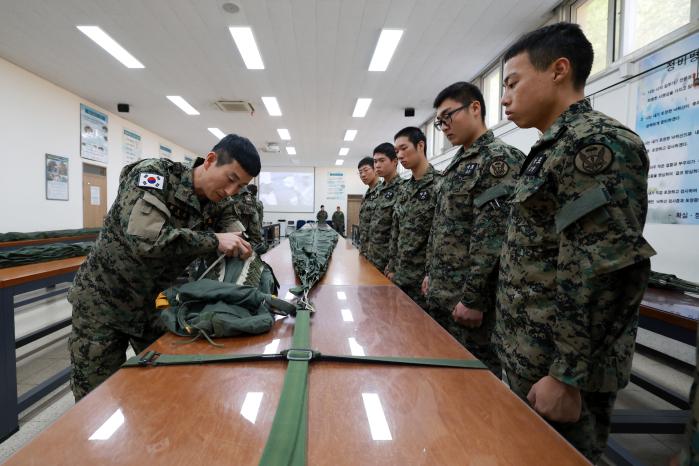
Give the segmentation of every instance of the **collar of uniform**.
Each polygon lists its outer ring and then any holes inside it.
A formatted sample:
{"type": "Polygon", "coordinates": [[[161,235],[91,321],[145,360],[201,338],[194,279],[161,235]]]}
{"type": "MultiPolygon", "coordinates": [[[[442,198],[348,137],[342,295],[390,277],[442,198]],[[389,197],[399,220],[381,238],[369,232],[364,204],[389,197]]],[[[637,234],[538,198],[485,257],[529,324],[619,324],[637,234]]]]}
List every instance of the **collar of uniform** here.
{"type": "Polygon", "coordinates": [[[421,187],[432,182],[436,172],[432,164],[428,163],[428,168],[423,176],[420,180],[416,180],[415,178],[411,176],[411,181],[417,185],[415,186],[421,187]]]}
{"type": "Polygon", "coordinates": [[[494,133],[490,130],[488,130],[474,141],[468,148],[464,150],[463,145],[457,152],[448,166],[443,173],[446,173],[463,160],[477,155],[481,149],[483,147],[494,142],[494,133]]]}
{"type": "Polygon", "coordinates": [[[381,185],[382,189],[385,189],[391,187],[400,182],[401,179],[399,175],[396,172],[396,174],[392,180],[386,184],[385,179],[381,185]]]}
{"type": "Polygon", "coordinates": [[[533,152],[545,145],[560,138],[561,135],[566,131],[572,120],[576,119],[578,115],[593,110],[588,99],[583,99],[573,104],[560,115],[554,122],[543,134],[539,140],[532,147],[531,151],[533,152]]]}
{"type": "Polygon", "coordinates": [[[195,168],[204,163],[204,159],[199,157],[195,161],[192,167],[186,167],[183,171],[177,189],[175,196],[176,198],[200,212],[202,208],[202,205],[194,191],[193,172],[195,168]]]}

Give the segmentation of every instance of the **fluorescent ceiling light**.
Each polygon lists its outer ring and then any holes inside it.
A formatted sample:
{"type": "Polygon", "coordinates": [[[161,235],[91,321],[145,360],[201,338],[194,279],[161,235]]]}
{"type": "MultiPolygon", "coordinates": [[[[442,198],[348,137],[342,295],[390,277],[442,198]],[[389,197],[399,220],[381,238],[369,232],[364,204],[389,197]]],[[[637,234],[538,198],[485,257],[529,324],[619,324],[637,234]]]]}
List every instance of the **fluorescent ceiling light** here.
{"type": "Polygon", "coordinates": [[[296,155],[296,151],[295,147],[291,146],[287,146],[286,149],[288,155],[296,155]]]}
{"type": "Polygon", "coordinates": [[[143,64],[134,57],[125,49],[113,39],[98,26],[76,26],[81,32],[87,36],[115,58],[128,68],[146,68],[143,64]]]}
{"type": "Polygon", "coordinates": [[[358,98],[352,115],[354,117],[362,118],[365,117],[372,100],[371,98],[358,98]]]}
{"type": "Polygon", "coordinates": [[[124,423],[125,419],[123,413],[121,409],[117,409],[87,440],[108,440],[124,423]]]}
{"type": "Polygon", "coordinates": [[[345,147],[341,147],[343,148],[340,148],[338,155],[343,156],[347,155],[349,152],[349,148],[345,147]]]}
{"type": "Polygon", "coordinates": [[[279,345],[280,343],[280,339],[273,339],[271,343],[267,344],[264,349],[263,354],[274,354],[278,352],[279,345]]]}
{"type": "Polygon", "coordinates": [[[283,116],[277,100],[276,97],[262,97],[263,104],[264,104],[270,116],[283,116]]]}
{"type": "Polygon", "coordinates": [[[221,139],[226,136],[225,135],[219,128],[207,128],[208,130],[209,131],[220,140],[221,139]]]}
{"type": "Polygon", "coordinates": [[[263,69],[265,68],[258,48],[251,29],[250,27],[229,27],[229,30],[245,64],[248,69],[263,69]]]}
{"type": "Polygon", "coordinates": [[[389,64],[397,46],[403,34],[403,30],[399,29],[382,29],[382,30],[369,66],[369,71],[385,71],[389,64]]]}
{"type": "Polygon", "coordinates": [[[351,354],[355,356],[365,356],[365,352],[362,346],[358,343],[354,337],[349,337],[348,340],[351,354]]]}
{"type": "Polygon", "coordinates": [[[240,413],[243,417],[249,421],[254,424],[256,419],[263,396],[263,392],[248,392],[243,402],[240,413]]]}
{"type": "Polygon", "coordinates": [[[337,159],[335,163],[336,166],[340,166],[343,165],[344,161],[343,159],[337,159]]]}
{"type": "Polygon", "coordinates": [[[170,101],[178,107],[185,113],[188,115],[199,115],[200,113],[183,98],[180,96],[166,96],[170,101]]]}
{"type": "Polygon", "coordinates": [[[392,440],[392,437],[379,396],[375,393],[362,393],[363,401],[373,440],[392,440]]]}
{"type": "Polygon", "coordinates": [[[282,128],[281,129],[277,129],[279,136],[282,140],[290,140],[291,138],[288,129],[282,128]]]}
{"type": "Polygon", "coordinates": [[[350,309],[341,309],[341,313],[343,321],[348,322],[354,322],[353,315],[350,309]]]}
{"type": "Polygon", "coordinates": [[[354,138],[357,137],[357,130],[355,129],[347,129],[349,130],[345,131],[345,141],[354,141],[354,138]]]}

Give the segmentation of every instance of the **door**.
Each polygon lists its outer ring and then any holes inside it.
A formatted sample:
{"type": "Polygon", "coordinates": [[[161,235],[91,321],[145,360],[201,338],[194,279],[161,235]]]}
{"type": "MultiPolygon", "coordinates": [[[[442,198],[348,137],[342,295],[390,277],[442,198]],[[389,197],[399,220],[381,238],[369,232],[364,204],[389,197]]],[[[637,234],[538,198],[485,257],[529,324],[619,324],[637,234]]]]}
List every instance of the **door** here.
{"type": "Polygon", "coordinates": [[[103,226],[104,218],[107,212],[107,200],[106,191],[107,187],[106,168],[88,164],[83,164],[83,228],[93,228],[103,226]]]}
{"type": "Polygon", "coordinates": [[[354,240],[353,225],[359,225],[359,212],[363,195],[348,195],[347,202],[347,227],[346,234],[354,240]]]}

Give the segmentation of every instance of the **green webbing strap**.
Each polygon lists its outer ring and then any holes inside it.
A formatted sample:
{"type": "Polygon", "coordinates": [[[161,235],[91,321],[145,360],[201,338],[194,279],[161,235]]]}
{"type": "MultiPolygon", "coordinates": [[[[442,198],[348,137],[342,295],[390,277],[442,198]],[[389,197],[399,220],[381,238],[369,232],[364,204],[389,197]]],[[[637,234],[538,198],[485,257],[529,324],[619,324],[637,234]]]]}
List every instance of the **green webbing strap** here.
{"type": "MultiPolygon", "coordinates": [[[[302,466],[306,464],[307,411],[307,394],[308,364],[313,356],[313,351],[292,350],[287,353],[289,362],[282,392],[269,436],[259,464],[266,466],[302,466]]],[[[296,316],[292,345],[293,348],[308,348],[310,344],[310,312],[306,310],[298,310],[296,316]]]]}
{"type": "Polygon", "coordinates": [[[287,356],[281,353],[271,354],[172,354],[161,354],[154,351],[148,351],[144,356],[135,356],[126,361],[121,367],[154,366],[179,365],[186,365],[230,362],[245,362],[267,360],[276,360],[283,359],[287,356]]]}
{"type": "Polygon", "coordinates": [[[472,369],[487,369],[487,366],[478,360],[442,359],[419,358],[405,357],[377,356],[340,356],[319,354],[318,359],[326,361],[346,362],[367,363],[375,363],[399,365],[427,366],[472,369]]]}

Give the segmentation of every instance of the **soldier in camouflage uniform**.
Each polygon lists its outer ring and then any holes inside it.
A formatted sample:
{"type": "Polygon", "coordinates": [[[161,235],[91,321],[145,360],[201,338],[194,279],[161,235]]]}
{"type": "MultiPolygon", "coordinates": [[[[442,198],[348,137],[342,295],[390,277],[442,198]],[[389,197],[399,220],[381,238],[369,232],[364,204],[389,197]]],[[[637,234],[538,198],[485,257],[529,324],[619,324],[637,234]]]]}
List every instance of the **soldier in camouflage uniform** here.
{"type": "Polygon", "coordinates": [[[256,253],[261,254],[267,251],[267,246],[266,242],[262,236],[262,224],[259,215],[254,195],[249,190],[250,187],[246,187],[236,194],[231,197],[229,201],[233,204],[236,214],[245,228],[245,232],[248,240],[253,247],[256,253]]]}
{"type": "Polygon", "coordinates": [[[368,258],[383,274],[388,263],[390,250],[389,251],[393,220],[393,210],[397,197],[398,189],[402,181],[397,172],[397,157],[394,146],[389,143],[382,143],[374,149],[373,157],[376,174],[384,179],[379,186],[376,195],[374,212],[370,222],[368,258]]]}
{"type": "Polygon", "coordinates": [[[402,183],[398,193],[393,215],[389,260],[386,270],[386,275],[421,307],[425,306],[424,297],[420,290],[425,268],[427,244],[435,210],[435,197],[434,193],[438,174],[427,160],[425,152],[426,138],[424,134],[419,128],[407,127],[397,133],[394,139],[398,159],[403,167],[412,171],[412,177],[402,183]]]}
{"type": "Polygon", "coordinates": [[[216,252],[243,257],[251,255],[251,246],[235,233],[215,233],[208,230],[227,232],[238,220],[232,204],[223,200],[245,186],[260,170],[259,154],[248,139],[229,134],[220,141],[204,159],[198,158],[193,167],[163,159],[149,159],[126,166],[121,172],[118,192],[93,249],[77,273],[67,299],[73,304],[72,331],[69,341],[72,367],[71,387],[77,401],[116,371],[124,361],[129,341],[138,354],[163,333],[154,304],[157,294],[169,286],[196,257],[216,252]]]}
{"type": "Polygon", "coordinates": [[[322,224],[326,224],[327,219],[328,215],[324,208],[324,205],[321,205],[320,209],[317,213],[316,217],[318,225],[322,224]]]}
{"type": "Polygon", "coordinates": [[[617,391],[628,383],[638,322],[638,309],[647,284],[651,256],[655,253],[642,236],[647,209],[647,175],[649,163],[645,148],[639,136],[608,116],[593,110],[584,96],[584,86],[593,61],[593,49],[577,24],[557,23],[525,35],[505,53],[503,104],[509,119],[522,128],[534,127],[544,133],[525,159],[511,202],[512,206],[502,253],[497,298],[497,346],[512,390],[528,403],[594,464],[605,448],[610,426],[610,418],[617,391]]]}
{"type": "Polygon", "coordinates": [[[258,196],[258,187],[252,184],[247,186],[248,190],[254,199],[260,225],[264,224],[264,205],[260,200],[258,196]]]}
{"type": "Polygon", "coordinates": [[[360,243],[360,254],[368,258],[369,238],[369,232],[371,220],[375,206],[376,194],[379,184],[379,180],[375,172],[373,158],[369,157],[364,157],[358,165],[359,176],[363,183],[369,187],[363,198],[360,206],[359,219],[360,243]]]}
{"type": "Polygon", "coordinates": [[[336,210],[333,214],[332,219],[333,228],[341,235],[344,236],[345,224],[345,218],[344,214],[341,210],[340,206],[337,206],[336,210]]]}
{"type": "Polygon", "coordinates": [[[444,171],[436,193],[436,210],[428,247],[425,284],[428,312],[464,346],[491,369],[497,376],[501,378],[501,365],[491,341],[492,332],[495,325],[495,303],[498,263],[508,212],[506,201],[514,186],[516,175],[524,158],[520,151],[495,138],[485,125],[485,104],[480,90],[470,83],[457,82],[446,88],[435,99],[434,106],[437,110],[436,128],[444,131],[450,142],[460,148],[444,171]]]}

